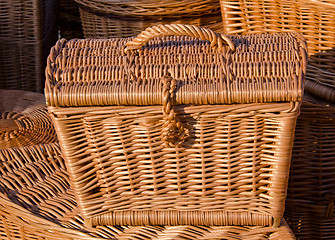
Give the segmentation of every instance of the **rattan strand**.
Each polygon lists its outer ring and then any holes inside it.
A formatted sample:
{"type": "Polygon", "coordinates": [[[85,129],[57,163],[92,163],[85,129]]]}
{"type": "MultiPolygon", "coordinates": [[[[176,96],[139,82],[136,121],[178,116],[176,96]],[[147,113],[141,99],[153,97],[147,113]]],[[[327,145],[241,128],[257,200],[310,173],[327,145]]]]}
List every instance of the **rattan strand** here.
{"type": "Polygon", "coordinates": [[[210,28],[216,31],[221,31],[222,27],[220,9],[220,5],[218,1],[211,0],[193,1],[189,0],[177,1],[166,0],[162,1],[153,0],[149,1],[138,0],[132,1],[115,1],[95,0],[91,1],[83,0],[76,0],[80,5],[80,15],[85,38],[100,38],[123,37],[128,37],[135,36],[148,27],[152,27],[158,23],[173,24],[173,23],[188,24],[210,28]]]}
{"type": "Polygon", "coordinates": [[[239,1],[221,0],[221,8],[224,27],[225,25],[224,33],[229,34],[242,33],[246,34],[270,32],[270,33],[279,32],[287,32],[295,31],[300,33],[307,39],[309,54],[314,55],[315,53],[330,49],[335,46],[335,0],[328,1],[308,0],[291,0],[287,1],[279,0],[255,0],[251,1],[243,0],[239,1]]]}
{"type": "Polygon", "coordinates": [[[170,35],[169,30],[179,35],[182,27],[189,37],[168,37],[161,39],[156,38],[138,50],[125,51],[125,44],[142,43],[141,37],[133,39],[59,41],[50,54],[46,71],[46,92],[47,100],[69,170],[70,177],[81,212],[88,223],[126,225],[177,225],[186,224],[209,225],[265,225],[276,224],[283,214],[286,188],[295,121],[298,114],[307,57],[305,41],[297,34],[286,34],[225,37],[236,49],[226,45],[221,35],[195,27],[172,25],[147,30],[140,36],[148,35],[144,42],[158,35],[170,35]],[[178,118],[165,118],[161,106],[164,102],[162,79],[168,75],[177,82],[176,89],[170,89],[174,99],[168,102],[178,118]],[[166,148],[165,126],[179,140],[166,148]],[[191,36],[202,37],[210,41],[202,41],[191,36]],[[181,126],[187,130],[189,134],[184,134],[181,126]]]}
{"type": "Polygon", "coordinates": [[[85,240],[94,239],[182,239],[186,240],[201,239],[225,239],[229,240],[246,239],[262,239],[287,240],[294,239],[294,236],[283,219],[280,228],[252,226],[226,226],[222,227],[178,226],[171,227],[153,226],[140,227],[118,226],[101,226],[94,228],[86,228],[83,224],[83,220],[79,214],[70,185],[58,144],[50,144],[0,150],[0,239],[25,239],[29,240],[46,239],[50,240],[57,239],[81,239],[85,240]]]}
{"type": "Polygon", "coordinates": [[[0,17],[1,21],[0,28],[0,89],[17,89],[31,91],[42,92],[45,78],[43,72],[46,62],[46,58],[49,53],[51,46],[57,41],[57,24],[56,24],[54,0],[43,0],[39,1],[35,0],[13,0],[9,1],[0,1],[0,17]]]}
{"type": "Polygon", "coordinates": [[[44,97],[42,94],[31,92],[16,90],[0,90],[0,149],[12,147],[24,146],[45,143],[55,142],[57,138],[53,125],[47,111],[44,97]]]}

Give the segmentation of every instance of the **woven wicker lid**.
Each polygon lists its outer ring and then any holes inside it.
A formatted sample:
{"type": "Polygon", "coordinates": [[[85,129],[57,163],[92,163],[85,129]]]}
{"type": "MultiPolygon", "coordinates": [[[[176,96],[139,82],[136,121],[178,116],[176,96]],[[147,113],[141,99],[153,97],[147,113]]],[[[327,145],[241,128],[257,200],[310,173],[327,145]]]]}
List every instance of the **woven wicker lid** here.
{"type": "Polygon", "coordinates": [[[56,134],[50,118],[48,115],[44,96],[39,93],[16,90],[0,90],[0,149],[38,144],[43,143],[47,143],[56,141],[56,134]]]}
{"type": "Polygon", "coordinates": [[[49,106],[144,105],[160,105],[163,101],[164,81],[167,81],[171,91],[175,93],[175,104],[217,104],[300,101],[303,91],[303,82],[306,68],[307,56],[305,42],[301,36],[294,33],[230,36],[221,35],[210,30],[188,25],[176,25],[160,25],[156,27],[146,29],[136,39],[108,39],[60,40],[52,49],[48,59],[48,65],[46,69],[46,97],[49,106]]]}

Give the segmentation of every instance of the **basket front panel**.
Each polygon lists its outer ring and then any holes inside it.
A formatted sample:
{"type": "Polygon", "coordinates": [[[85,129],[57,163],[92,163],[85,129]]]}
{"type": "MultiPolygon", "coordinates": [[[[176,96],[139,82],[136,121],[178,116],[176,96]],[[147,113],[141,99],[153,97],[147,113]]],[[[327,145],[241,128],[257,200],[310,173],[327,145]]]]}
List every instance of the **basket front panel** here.
{"type": "Polygon", "coordinates": [[[176,106],[175,110],[180,119],[189,130],[190,136],[180,147],[166,147],[161,138],[161,133],[164,121],[160,106],[135,107],[131,106],[89,108],[56,108],[52,109],[60,140],[75,191],[85,217],[90,217],[97,214],[110,211],[163,211],[167,210],[188,211],[192,210],[245,212],[258,213],[262,215],[277,217],[282,215],[292,142],[290,138],[294,129],[294,122],[298,112],[282,112],[290,109],[290,103],[276,104],[214,105],[210,106],[176,106]]]}

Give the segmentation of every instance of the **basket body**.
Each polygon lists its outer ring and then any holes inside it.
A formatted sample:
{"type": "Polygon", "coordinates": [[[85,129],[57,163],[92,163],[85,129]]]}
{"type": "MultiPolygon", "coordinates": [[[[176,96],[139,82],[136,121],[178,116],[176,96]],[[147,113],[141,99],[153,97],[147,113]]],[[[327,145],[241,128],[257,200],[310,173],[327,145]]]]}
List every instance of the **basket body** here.
{"type": "Polygon", "coordinates": [[[226,45],[221,52],[212,48],[207,41],[201,41],[188,37],[173,37],[153,40],[143,49],[124,54],[125,45],[130,39],[60,41],[51,51],[47,68],[46,97],[68,168],[73,188],[83,217],[96,225],[271,225],[283,215],[283,211],[296,117],[299,113],[299,103],[302,92],[306,54],[303,42],[289,34],[231,37],[237,49],[232,53],[226,45]],[[290,67],[288,71],[272,68],[278,75],[263,72],[273,61],[271,55],[269,62],[264,61],[256,68],[258,59],[251,56],[242,59],[250,49],[257,49],[255,54],[282,44],[295,54],[282,55],[278,46],[278,67],[285,60],[290,67]],[[166,107],[164,102],[167,98],[161,82],[166,70],[171,74],[171,79],[178,79],[174,101],[168,103],[178,117],[177,130],[169,127],[175,123],[165,113],[166,107]],[[186,138],[174,145],[166,140],[165,133],[176,132],[186,138]],[[251,59],[255,61],[249,71],[240,71],[240,67],[251,59]],[[251,72],[269,74],[269,78],[250,74],[251,72]]]}
{"type": "Polygon", "coordinates": [[[214,0],[206,1],[192,1],[188,0],[178,1],[165,0],[161,1],[154,0],[148,1],[138,0],[126,1],[106,1],[96,0],[92,1],[82,0],[76,0],[80,8],[80,17],[85,38],[102,38],[125,37],[130,37],[135,36],[148,27],[152,27],[158,23],[171,24],[189,24],[209,28],[215,31],[222,31],[222,26],[219,2],[214,0]]]}
{"type": "Polygon", "coordinates": [[[67,239],[79,239],[83,240],[92,239],[165,239],[169,238],[189,240],[198,239],[263,239],[288,240],[295,238],[284,220],[282,220],[280,227],[276,228],[257,226],[220,226],[216,227],[202,226],[144,226],[140,227],[122,226],[100,226],[96,228],[86,228],[83,224],[83,220],[79,213],[73,193],[69,183],[64,161],[57,143],[0,150],[0,239],[25,239],[29,240],[42,239],[54,240],[67,239]]]}
{"type": "Polygon", "coordinates": [[[54,142],[56,141],[57,137],[46,107],[44,95],[37,93],[18,90],[0,90],[0,149],[23,146],[54,142]]]}
{"type": "Polygon", "coordinates": [[[44,72],[46,59],[51,47],[57,41],[57,27],[55,17],[54,0],[44,0],[40,1],[34,0],[23,1],[17,0],[12,1],[1,1],[0,6],[1,19],[0,32],[0,88],[5,89],[19,89],[29,91],[42,92],[44,83],[44,72]]]}
{"type": "Polygon", "coordinates": [[[285,32],[295,31],[301,33],[307,41],[309,54],[313,55],[318,52],[329,49],[334,47],[335,37],[335,0],[328,1],[298,0],[288,0],[290,1],[274,0],[265,1],[261,0],[247,1],[246,0],[238,1],[221,0],[221,10],[226,34],[243,33],[247,34],[267,32],[285,32]]]}

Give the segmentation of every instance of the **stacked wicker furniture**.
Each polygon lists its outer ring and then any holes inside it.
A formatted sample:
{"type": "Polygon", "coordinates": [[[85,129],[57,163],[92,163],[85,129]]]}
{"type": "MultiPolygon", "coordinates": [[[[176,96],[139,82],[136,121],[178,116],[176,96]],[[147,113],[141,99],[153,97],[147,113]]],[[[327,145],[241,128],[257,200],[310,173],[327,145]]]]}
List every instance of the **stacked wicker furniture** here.
{"type": "Polygon", "coordinates": [[[278,226],[283,214],[295,123],[299,110],[307,57],[305,41],[299,35],[293,34],[231,36],[227,37],[209,30],[187,25],[160,25],[148,29],[134,39],[86,40],[59,41],[50,53],[46,75],[46,98],[58,135],[79,209],[88,225],[237,225],[278,226]],[[170,35],[190,35],[156,38],[170,35]]]}
{"type": "Polygon", "coordinates": [[[49,53],[51,47],[57,39],[57,27],[55,17],[54,0],[44,0],[40,1],[34,0],[28,0],[24,1],[20,0],[0,1],[0,13],[1,17],[0,28],[0,88],[5,89],[18,89],[22,90],[42,92],[44,84],[44,73],[46,58],[49,53]]]}
{"type": "Polygon", "coordinates": [[[199,1],[187,0],[182,0],[178,1],[172,0],[132,0],[128,1],[116,0],[75,0],[79,5],[82,25],[85,38],[100,38],[123,37],[130,37],[135,36],[148,27],[154,26],[158,23],[172,24],[173,23],[198,25],[196,26],[207,27],[218,32],[222,27],[219,1],[215,0],[203,0],[199,1]]]}
{"type": "Polygon", "coordinates": [[[334,184],[335,180],[334,159],[334,139],[335,110],[334,105],[335,97],[334,93],[335,73],[334,67],[335,53],[335,1],[226,1],[222,0],[221,3],[223,20],[232,24],[225,29],[227,34],[232,33],[256,33],[260,31],[274,32],[283,31],[299,31],[307,40],[310,58],[307,68],[305,88],[306,94],[302,107],[302,112],[297,121],[295,136],[295,146],[293,150],[291,170],[285,214],[291,227],[299,239],[335,239],[335,220],[333,215],[334,207],[334,184]]]}
{"type": "Polygon", "coordinates": [[[53,125],[47,111],[44,95],[38,93],[16,90],[0,90],[0,149],[46,143],[55,142],[57,138],[53,125]]]}

